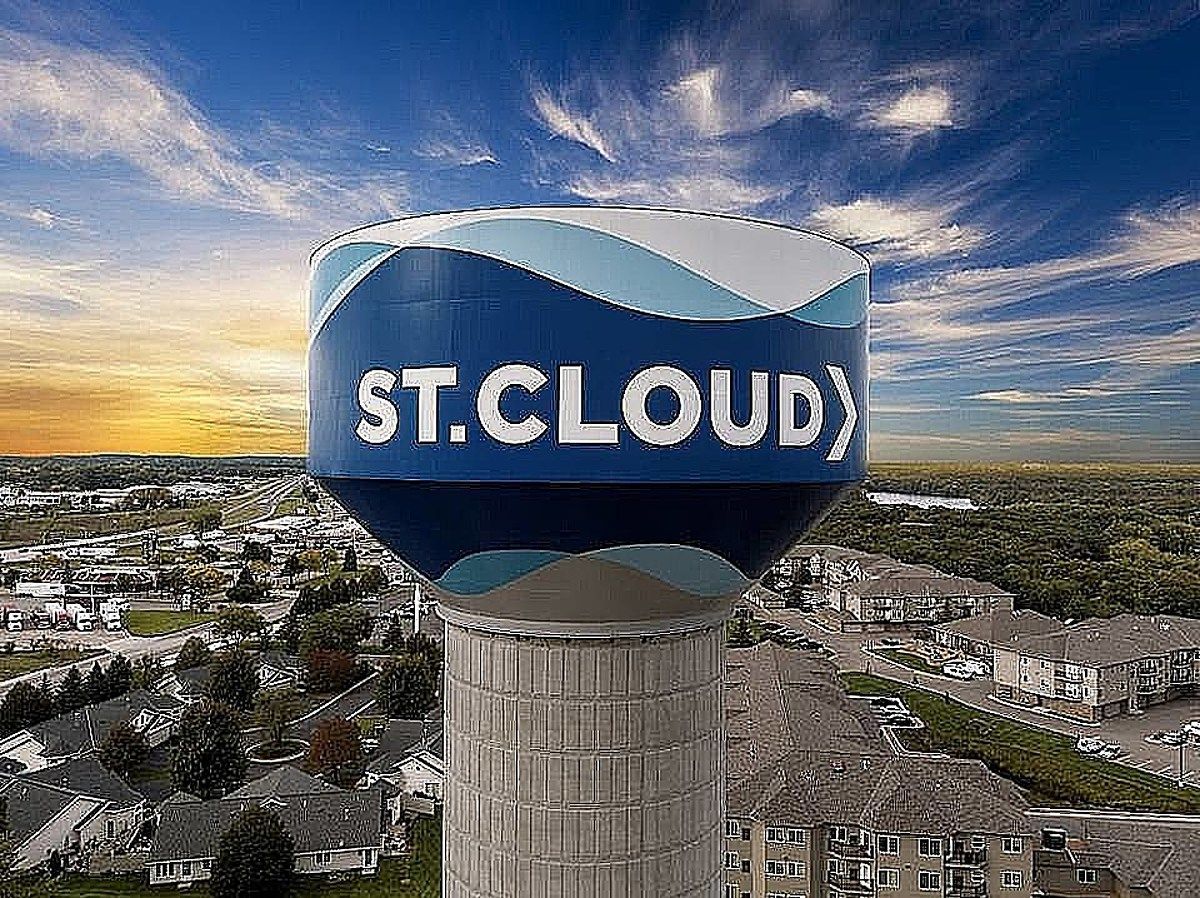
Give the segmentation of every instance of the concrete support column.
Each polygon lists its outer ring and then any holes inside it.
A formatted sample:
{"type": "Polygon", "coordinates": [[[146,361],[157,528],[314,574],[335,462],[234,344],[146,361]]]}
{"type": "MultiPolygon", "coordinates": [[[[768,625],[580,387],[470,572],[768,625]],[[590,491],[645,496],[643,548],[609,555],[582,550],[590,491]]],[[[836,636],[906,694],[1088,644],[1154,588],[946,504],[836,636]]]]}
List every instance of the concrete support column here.
{"type": "Polygon", "coordinates": [[[556,634],[552,625],[503,620],[442,608],[446,624],[445,727],[446,764],[443,873],[444,898],[670,898],[675,895],[720,898],[722,891],[725,739],[722,695],[725,611],[702,618],[606,625],[593,630],[572,624],[573,635],[556,634]]]}

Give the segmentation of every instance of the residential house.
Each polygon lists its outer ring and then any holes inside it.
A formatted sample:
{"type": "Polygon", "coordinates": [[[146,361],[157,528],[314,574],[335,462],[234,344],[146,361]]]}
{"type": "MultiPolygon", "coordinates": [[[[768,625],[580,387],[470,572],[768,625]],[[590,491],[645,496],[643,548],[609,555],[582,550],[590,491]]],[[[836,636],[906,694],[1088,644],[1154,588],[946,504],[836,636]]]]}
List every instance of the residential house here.
{"type": "Polygon", "coordinates": [[[238,814],[250,807],[260,807],[274,812],[295,842],[296,872],[302,874],[352,873],[370,875],[376,873],[384,839],[383,795],[378,788],[346,791],[285,765],[222,798],[205,801],[183,793],[171,797],[161,807],[153,844],[147,863],[151,885],[186,885],[210,878],[221,838],[238,814]]]}
{"type": "Polygon", "coordinates": [[[71,759],[55,765],[13,775],[0,775],[0,799],[3,803],[17,870],[31,869],[45,862],[57,851],[67,863],[94,852],[126,847],[136,837],[148,813],[147,801],[91,755],[71,759]]]}
{"type": "Polygon", "coordinates": [[[1030,609],[999,609],[987,613],[936,624],[930,627],[935,643],[943,647],[985,661],[991,665],[995,648],[1011,647],[1026,638],[1044,636],[1059,629],[1064,625],[1059,620],[1030,609]]]}
{"type": "Polygon", "coordinates": [[[379,732],[377,746],[368,759],[363,780],[367,786],[386,784],[388,822],[394,826],[403,821],[405,810],[431,814],[442,798],[445,772],[443,732],[440,724],[425,720],[387,720],[379,732]]]}

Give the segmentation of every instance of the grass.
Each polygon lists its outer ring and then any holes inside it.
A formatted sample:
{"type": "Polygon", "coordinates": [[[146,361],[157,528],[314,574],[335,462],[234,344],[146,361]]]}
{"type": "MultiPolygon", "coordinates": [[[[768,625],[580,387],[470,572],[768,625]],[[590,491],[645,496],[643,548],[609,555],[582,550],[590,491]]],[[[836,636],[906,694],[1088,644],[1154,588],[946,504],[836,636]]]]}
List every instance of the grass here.
{"type": "Polygon", "coordinates": [[[898,730],[897,735],[909,750],[935,752],[980,760],[998,774],[1012,780],[1028,790],[1032,801],[1042,804],[1103,807],[1131,810],[1200,813],[1200,790],[1178,788],[1156,776],[1119,764],[1085,756],[1075,751],[1073,738],[1013,721],[1001,716],[979,711],[952,700],[871,675],[844,672],[842,679],[851,694],[867,696],[898,696],[926,724],[923,730],[898,730]]]}
{"type": "Polygon", "coordinates": [[[105,653],[103,649],[84,649],[68,648],[66,649],[46,649],[29,652],[0,653],[0,680],[16,677],[42,669],[78,662],[105,653]]]}
{"type": "Polygon", "coordinates": [[[924,673],[942,675],[942,671],[940,667],[931,664],[917,654],[904,650],[892,648],[877,648],[872,650],[880,656],[894,662],[924,673]]]}
{"type": "MultiPolygon", "coordinates": [[[[378,873],[372,877],[354,877],[338,882],[330,882],[308,877],[298,877],[290,898],[437,898],[440,894],[440,820],[423,819],[417,823],[412,854],[404,858],[386,858],[381,861],[378,873]]],[[[210,898],[211,892],[200,884],[184,892],[174,887],[150,887],[143,876],[110,876],[90,877],[71,874],[55,883],[42,886],[44,898],[161,898],[183,894],[197,898],[210,898]]]]}
{"type": "Polygon", "coordinates": [[[215,620],[217,616],[214,612],[177,611],[165,609],[161,610],[129,610],[125,616],[126,627],[133,636],[155,636],[173,632],[215,620]]]}

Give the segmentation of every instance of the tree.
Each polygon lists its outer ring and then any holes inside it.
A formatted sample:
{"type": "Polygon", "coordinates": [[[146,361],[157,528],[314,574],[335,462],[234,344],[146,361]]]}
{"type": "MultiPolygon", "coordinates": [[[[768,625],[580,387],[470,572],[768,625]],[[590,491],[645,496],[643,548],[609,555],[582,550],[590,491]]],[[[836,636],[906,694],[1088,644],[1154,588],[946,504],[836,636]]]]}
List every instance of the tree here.
{"type": "Polygon", "coordinates": [[[53,717],[57,711],[55,699],[46,685],[41,688],[27,682],[19,682],[11,687],[0,703],[0,737],[7,735],[53,717]]]}
{"type": "Polygon", "coordinates": [[[238,606],[230,606],[220,612],[215,625],[215,629],[219,635],[244,640],[260,635],[267,624],[262,615],[255,610],[238,606]]]}
{"type": "Polygon", "coordinates": [[[328,774],[339,786],[348,787],[357,779],[357,768],[363,757],[361,733],[357,724],[340,717],[332,717],[321,720],[312,733],[306,765],[311,772],[328,774]]]}
{"type": "Polygon", "coordinates": [[[346,549],[342,566],[342,571],[352,573],[358,571],[357,553],[352,545],[346,549]]]}
{"type": "Polygon", "coordinates": [[[272,550],[269,545],[251,540],[249,540],[244,543],[241,555],[242,561],[248,562],[260,561],[266,563],[270,563],[272,556],[272,550]]]}
{"type": "Polygon", "coordinates": [[[223,513],[217,506],[209,504],[201,506],[189,513],[187,519],[194,531],[200,536],[221,526],[223,519],[223,513]]]}
{"type": "Polygon", "coordinates": [[[298,555],[298,562],[304,569],[311,572],[315,572],[323,569],[324,565],[324,560],[322,554],[319,550],[311,549],[301,551],[298,555]]]}
{"type": "Polygon", "coordinates": [[[314,650],[339,651],[352,654],[357,652],[362,642],[369,637],[374,625],[369,612],[361,606],[342,604],[310,616],[302,627],[299,642],[301,654],[306,654],[314,650]]]}
{"type": "Polygon", "coordinates": [[[373,566],[366,569],[358,579],[358,586],[364,595],[376,595],[388,587],[388,579],[379,566],[373,566]]]}
{"type": "Polygon", "coordinates": [[[88,704],[88,693],[83,677],[77,667],[71,667],[58,686],[56,701],[59,713],[67,713],[83,707],[88,704]]]}
{"type": "Polygon", "coordinates": [[[297,691],[289,687],[284,687],[261,692],[255,699],[256,722],[267,731],[269,744],[277,747],[283,743],[287,729],[300,706],[300,697],[297,691]]]}
{"type": "Polygon", "coordinates": [[[210,566],[201,566],[190,569],[187,574],[187,585],[189,590],[194,597],[204,596],[219,590],[226,581],[226,575],[218,569],[210,566]]]}
{"type": "Polygon", "coordinates": [[[143,733],[133,727],[127,722],[119,721],[110,728],[100,747],[100,760],[104,765],[119,775],[126,778],[149,757],[150,747],[143,733]]]}
{"type": "Polygon", "coordinates": [[[172,756],[171,780],[175,789],[193,794],[203,799],[220,797],[244,783],[248,762],[241,737],[239,716],[233,708],[210,699],[188,709],[179,721],[172,756]]]}
{"type": "Polygon", "coordinates": [[[298,554],[293,552],[286,558],[282,568],[282,572],[288,579],[289,587],[294,585],[295,577],[303,571],[303,567],[300,563],[298,554]]]}
{"type": "Polygon", "coordinates": [[[423,717],[436,703],[440,674],[440,670],[430,664],[426,658],[413,654],[405,654],[386,662],[381,672],[376,690],[377,702],[389,717],[415,719],[423,717]]]}
{"type": "Polygon", "coordinates": [[[206,694],[212,699],[221,701],[239,710],[248,710],[253,706],[255,695],[258,689],[257,667],[254,658],[239,648],[234,648],[219,655],[212,665],[210,675],[205,687],[206,694]]]}
{"type": "Polygon", "coordinates": [[[87,697],[87,704],[96,704],[104,701],[109,697],[107,680],[98,660],[91,668],[85,682],[85,690],[87,697]]]}
{"type": "Polygon", "coordinates": [[[166,672],[164,665],[158,657],[152,654],[148,654],[139,657],[133,666],[131,681],[131,687],[135,689],[147,689],[158,683],[166,672]]]}
{"type": "Polygon", "coordinates": [[[274,813],[260,806],[250,806],[235,816],[226,832],[221,835],[213,868],[211,887],[213,898],[255,898],[266,895],[284,896],[290,892],[295,867],[294,840],[274,813]]]}
{"type": "Polygon", "coordinates": [[[112,658],[107,667],[105,675],[108,697],[122,696],[130,690],[133,678],[133,668],[128,658],[120,653],[112,658]]]}
{"type": "Polygon", "coordinates": [[[315,649],[303,656],[305,689],[314,693],[327,693],[338,692],[352,685],[358,679],[358,668],[354,657],[348,653],[315,649]]]}
{"type": "Polygon", "coordinates": [[[197,636],[192,636],[187,639],[176,656],[173,668],[177,671],[186,670],[207,665],[212,661],[212,651],[204,640],[197,636]]]}
{"type": "Polygon", "coordinates": [[[257,581],[248,566],[242,568],[235,583],[225,592],[231,602],[245,603],[255,603],[261,601],[266,595],[267,589],[257,581]]]}

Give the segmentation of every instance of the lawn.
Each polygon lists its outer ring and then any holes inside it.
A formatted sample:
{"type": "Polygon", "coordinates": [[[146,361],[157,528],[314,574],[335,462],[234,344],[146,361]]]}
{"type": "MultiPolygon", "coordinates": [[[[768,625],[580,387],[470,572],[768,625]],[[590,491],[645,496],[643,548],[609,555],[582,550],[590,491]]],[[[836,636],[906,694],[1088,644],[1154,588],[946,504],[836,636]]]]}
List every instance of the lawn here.
{"type": "Polygon", "coordinates": [[[0,653],[0,681],[39,670],[77,662],[106,653],[101,649],[69,649],[47,649],[29,652],[0,653]]]}
{"type": "Polygon", "coordinates": [[[938,675],[943,675],[940,667],[931,664],[922,657],[912,652],[893,648],[877,648],[872,650],[880,656],[897,663],[921,672],[938,675]]]}
{"type": "MultiPolygon", "coordinates": [[[[408,858],[387,858],[382,860],[378,874],[373,877],[357,877],[338,882],[323,882],[300,878],[291,892],[292,898],[437,898],[440,894],[440,820],[423,819],[417,824],[413,852],[408,858]]],[[[118,876],[90,877],[71,875],[52,885],[43,886],[45,898],[161,898],[182,894],[197,898],[211,898],[208,888],[197,886],[183,892],[173,887],[151,888],[142,876],[118,876]]]]}
{"type": "Polygon", "coordinates": [[[125,626],[132,635],[143,636],[155,636],[173,632],[213,621],[217,616],[215,612],[205,612],[162,610],[131,610],[125,614],[125,626]]]}
{"type": "Polygon", "coordinates": [[[1020,784],[1029,791],[1031,800],[1039,804],[1105,807],[1129,810],[1200,813],[1200,791],[1188,788],[1178,789],[1160,778],[1123,765],[1081,755],[1074,750],[1073,738],[1029,726],[998,715],[982,712],[937,695],[874,676],[857,673],[843,673],[842,678],[851,694],[900,696],[925,724],[924,730],[897,730],[897,735],[910,750],[943,752],[954,756],[981,760],[993,771],[1020,784]]]}

